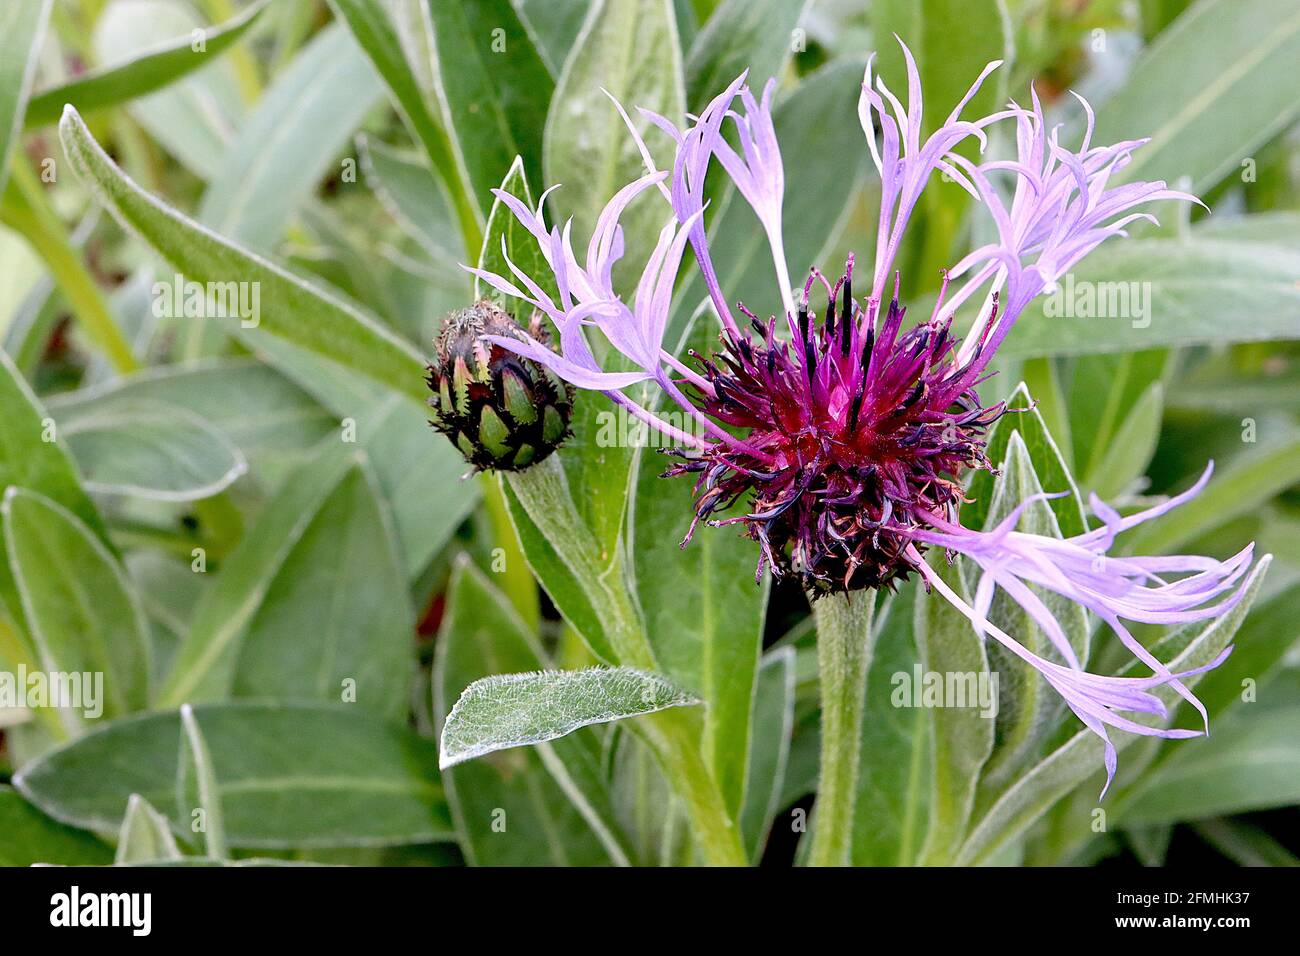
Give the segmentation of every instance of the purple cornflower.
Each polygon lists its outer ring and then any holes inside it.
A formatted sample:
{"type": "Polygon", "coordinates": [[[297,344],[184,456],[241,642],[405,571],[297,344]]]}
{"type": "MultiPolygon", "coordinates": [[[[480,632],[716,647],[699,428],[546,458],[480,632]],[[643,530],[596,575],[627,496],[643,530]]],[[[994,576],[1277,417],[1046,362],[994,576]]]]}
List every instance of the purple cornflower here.
{"type": "Polygon", "coordinates": [[[922,143],[922,97],[916,64],[906,46],[907,107],[867,68],[858,112],[881,183],[881,206],[870,292],[861,303],[853,295],[853,258],[834,283],[812,268],[800,294],[791,287],[782,236],[783,167],[771,115],[772,80],[756,100],[741,76],[683,128],[644,109],[640,112],[677,145],[672,171],[659,171],[623,108],[616,103],[647,165],[647,175],[618,192],[598,220],[583,264],[571,250],[570,227],[546,226],[542,212],[497,193],[538,240],[560,294],[556,302],[510,262],[513,279],[473,269],[484,281],[546,313],[559,329],[559,353],[538,342],[498,336],[491,341],[535,360],[577,387],[599,390],[682,445],[668,475],[696,475],[695,513],[684,546],[699,524],[740,525],[759,546],[758,572],[797,576],[811,596],[885,586],[916,571],[985,634],[1034,667],[1104,744],[1108,788],[1117,762],[1106,726],[1148,735],[1186,738],[1202,731],[1152,729],[1120,715],[1120,711],[1167,716],[1152,688],[1167,684],[1206,715],[1181,678],[1218,665],[1228,652],[1200,670],[1175,675],[1132,636],[1123,621],[1178,625],[1220,615],[1242,597],[1237,583],[1251,564],[1251,547],[1224,562],[1198,557],[1107,557],[1116,535],[1199,494],[1211,470],[1186,494],[1127,518],[1092,498],[1101,527],[1065,540],[1016,531],[1026,501],[988,533],[960,526],[961,478],[968,469],[988,468],[984,432],[1006,409],[982,405],[977,393],[989,361],[1026,306],[1096,246],[1145,214],[1131,209],[1160,199],[1197,200],[1154,181],[1107,185],[1145,140],[1093,147],[1093,112],[1080,97],[1088,121],[1081,146],[1070,151],[1046,125],[1036,94],[1029,111],[1015,105],[970,122],[959,115],[999,62],[990,63],[941,126],[922,143]],[[950,176],[990,213],[998,240],[971,252],[946,273],[930,319],[906,329],[894,261],[916,202],[936,169],[950,176]],[[705,234],[704,178],[715,158],[754,212],[767,238],[782,299],[780,315],[763,320],[737,302],[738,322],[716,278],[705,234]],[[662,348],[672,294],[686,245],[690,244],[721,326],[720,348],[689,367],[662,348]],[[1094,612],[1154,676],[1125,678],[1086,673],[1059,624],[1033,588],[1050,590],[1094,612]],[[654,186],[672,208],[629,306],[612,289],[609,270],[624,252],[619,217],[633,198],[654,186]],[[1046,634],[1063,663],[1037,656],[987,619],[997,587],[1018,603],[1046,634]],[[703,438],[672,427],[620,391],[629,384],[652,380],[703,427],[703,438]],[[982,572],[971,604],[962,599],[925,563],[929,545],[967,556],[982,572]],[[970,138],[984,151],[987,128],[1008,121],[1015,122],[1016,160],[975,162],[953,151],[970,138]],[[585,335],[593,328],[633,364],[634,372],[606,372],[596,362],[585,335]],[[963,343],[950,333],[956,308],[979,293],[984,299],[975,328],[963,343]],[[815,287],[826,292],[825,310],[817,317],[810,298],[815,287]],[[1011,176],[1010,205],[992,180],[1011,176]],[[744,498],[742,514],[720,516],[744,498]],[[738,150],[723,139],[728,123],[738,150]]]}

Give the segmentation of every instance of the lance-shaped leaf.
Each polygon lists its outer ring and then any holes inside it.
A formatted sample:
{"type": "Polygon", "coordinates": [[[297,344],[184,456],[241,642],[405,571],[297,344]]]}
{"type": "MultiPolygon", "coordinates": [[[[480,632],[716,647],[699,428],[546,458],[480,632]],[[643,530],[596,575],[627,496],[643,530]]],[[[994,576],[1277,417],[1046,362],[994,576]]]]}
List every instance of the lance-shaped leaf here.
{"type": "MultiPolygon", "coordinates": [[[[281,267],[213,233],[144,191],[117,167],[90,134],[76,110],[69,108],[59,126],[65,149],[75,169],[94,188],[99,199],[127,229],[136,233],[193,281],[223,283],[242,280],[258,291],[260,312],[256,326],[239,329],[251,346],[268,337],[284,340],[339,363],[422,403],[424,399],[423,363],[418,352],[371,317],[281,267]]],[[[239,326],[242,320],[228,319],[231,326],[239,326]]]]}
{"type": "Polygon", "coordinates": [[[228,856],[220,794],[210,751],[191,705],[185,704],[180,707],[181,739],[176,786],[177,806],[183,817],[188,816],[191,821],[191,829],[203,834],[203,843],[207,856],[222,860],[228,856]]]}
{"type": "MultiPolygon", "coordinates": [[[[1006,401],[1008,408],[1018,410],[1001,417],[989,432],[986,447],[987,458],[997,468],[1006,461],[1008,447],[1013,435],[1019,437],[1042,487],[1048,493],[1069,493],[1048,501],[1062,535],[1068,537],[1088,531],[1082,497],[1060,449],[1045,423],[1026,385],[1022,381],[1006,401]]],[[[972,473],[968,493],[971,502],[962,508],[962,521],[966,526],[978,528],[986,525],[994,494],[995,476],[991,471],[979,470],[972,473]]]]}
{"type": "Polygon", "coordinates": [[[357,148],[367,183],[381,204],[403,230],[413,237],[432,259],[458,263],[465,260],[460,237],[454,229],[454,213],[444,192],[443,186],[427,163],[413,155],[407,156],[382,142],[363,135],[358,137],[357,148]]]}
{"type": "Polygon", "coordinates": [[[261,518],[230,556],[227,567],[196,609],[191,626],[176,653],[170,671],[159,692],[158,703],[167,706],[225,696],[230,691],[243,635],[285,562],[331,494],[359,455],[342,442],[326,444],[316,456],[296,469],[265,507],[261,518]]]}
{"type": "MultiPolygon", "coordinates": [[[[685,550],[679,545],[689,525],[693,492],[689,481],[662,478],[663,458],[654,447],[641,447],[634,477],[626,533],[639,601],[645,620],[646,632],[660,666],[676,683],[698,693],[707,704],[709,716],[702,741],[704,753],[731,811],[738,814],[743,804],[755,693],[770,580],[766,574],[757,584],[753,578],[758,552],[753,541],[728,529],[696,535],[685,550]]],[[[692,330],[687,344],[706,355],[718,334],[710,315],[703,317],[692,330]]],[[[628,432],[629,443],[648,445],[660,437],[647,429],[628,432]]]]}
{"type": "Polygon", "coordinates": [[[225,490],[248,469],[243,455],[219,430],[186,410],[157,405],[114,412],[96,412],[74,419],[63,432],[85,477],[84,486],[89,490],[104,493],[131,495],[166,501],[185,501],[206,498],[225,490]]]}
{"type": "Polygon", "coordinates": [[[261,0],[222,24],[179,36],[172,41],[112,64],[79,75],[65,83],[39,91],[29,101],[25,118],[25,128],[32,129],[57,121],[65,105],[70,103],[83,113],[116,105],[155,91],[206,65],[238,42],[250,29],[267,6],[270,0],[261,0]]]}
{"type": "MultiPolygon", "coordinates": [[[[498,197],[491,207],[478,264],[480,269],[500,275],[512,274],[506,258],[527,275],[535,278],[546,292],[558,300],[558,293],[537,241],[498,197]]],[[[531,209],[534,204],[521,157],[516,157],[500,187],[502,191],[518,199],[531,209]]],[[[517,299],[504,297],[476,276],[474,282],[474,295],[476,299],[486,296],[495,299],[523,325],[527,325],[533,307],[517,299]]]]}
{"type": "Polygon", "coordinates": [[[96,420],[102,415],[129,415],[144,407],[182,409],[222,435],[225,441],[239,449],[259,479],[271,483],[270,463],[303,453],[338,425],[338,419],[315,402],[310,395],[266,365],[251,359],[241,358],[154,367],[124,378],[50,397],[45,405],[66,434],[79,428],[83,420],[96,420]]]}
{"type": "Polygon", "coordinates": [[[933,773],[930,763],[930,711],[909,692],[920,665],[913,624],[920,586],[910,581],[877,610],[873,626],[876,630],[874,650],[869,670],[861,743],[864,758],[859,774],[851,863],[857,866],[915,865],[928,825],[933,773]]]}
{"type": "Polygon", "coordinates": [[[179,859],[181,855],[167,819],[139,794],[132,794],[128,801],[127,810],[120,829],[117,850],[113,862],[120,864],[179,859]]]}
{"type": "Polygon", "coordinates": [[[754,711],[750,739],[748,771],[740,820],[743,836],[752,863],[759,863],[775,817],[779,811],[790,747],[796,701],[795,649],[791,647],[776,648],[763,660],[758,672],[753,702],[754,711]]]}
{"type": "Polygon", "coordinates": [[[366,56],[343,25],[334,24],[321,31],[292,61],[245,119],[222,164],[205,193],[198,214],[199,221],[251,249],[262,250],[274,246],[297,207],[313,193],[322,176],[334,166],[337,155],[350,140],[364,118],[383,97],[383,87],[366,56]]]}
{"type": "MultiPolygon", "coordinates": [[[[555,222],[574,216],[574,242],[585,244],[605,203],[623,186],[644,173],[643,161],[635,143],[605,91],[617,98],[626,108],[654,154],[659,169],[671,168],[671,143],[632,107],[647,108],[677,122],[685,109],[684,83],[674,9],[671,0],[602,0],[592,3],[581,33],[570,52],[556,85],[553,106],[546,118],[543,155],[546,184],[564,184],[551,199],[555,222]]],[[[645,195],[621,216],[625,246],[625,261],[614,268],[616,288],[621,287],[628,271],[618,267],[645,263],[666,217],[662,199],[645,195]]]]}
{"type": "Polygon", "coordinates": [[[233,696],[268,700],[285,699],[338,701],[343,690],[357,707],[397,720],[409,710],[412,659],[411,637],[415,624],[391,516],[368,464],[358,461],[331,492],[276,572],[242,639],[232,687],[233,696]]]}
{"type": "Polygon", "coordinates": [[[423,8],[424,0],[393,6],[377,0],[330,0],[337,17],[346,23],[386,84],[392,101],[413,135],[423,146],[432,166],[448,189],[464,243],[475,247],[481,239],[481,215],[469,194],[469,183],[464,161],[439,119],[432,71],[422,68],[433,59],[433,39],[429,34],[429,14],[423,8]]]}
{"type": "MultiPolygon", "coordinates": [[[[207,68],[183,76],[164,87],[126,103],[126,112],[151,135],[156,144],[205,181],[221,172],[226,151],[245,114],[241,81],[230,56],[207,60],[207,68]]],[[[93,27],[93,50],[100,63],[112,63],[152,52],[180,37],[193,37],[207,26],[193,4],[173,2],[141,2],[137,0],[119,0],[106,4],[93,27]]]]}
{"type": "Polygon", "coordinates": [[[490,190],[504,178],[514,156],[521,155],[528,173],[536,182],[541,176],[542,126],[550,105],[554,82],[510,0],[478,0],[473,4],[456,0],[426,0],[434,34],[440,91],[476,196],[485,209],[490,203],[490,190]]]}
{"type": "Polygon", "coordinates": [[[1152,141],[1135,155],[1116,181],[1191,179],[1190,190],[1201,195],[1290,123],[1300,109],[1300,98],[1295,97],[1295,65],[1300,55],[1300,9],[1290,0],[1203,0],[1186,11],[1138,59],[1125,86],[1106,102],[1098,114],[1095,142],[1106,143],[1148,136],[1152,141]]]}
{"type": "MultiPolygon", "coordinates": [[[[981,788],[998,792],[1036,757],[1043,742],[1064,711],[1064,702],[1034,669],[993,641],[986,646],[991,672],[999,674],[995,747],[982,774],[981,788]]],[[[1012,432],[994,489],[984,530],[991,530],[1023,502],[1031,502],[1024,510],[1016,527],[1019,531],[1056,539],[1062,536],[1054,512],[1040,496],[1045,492],[1019,432],[1012,432]]],[[[1031,615],[999,588],[989,610],[989,620],[1036,654],[1061,664],[1065,661],[1031,615]]],[[[1048,589],[1027,585],[1054,617],[1082,663],[1088,662],[1090,626],[1086,612],[1080,605],[1048,589]]],[[[963,561],[960,566],[967,572],[967,587],[975,594],[978,571],[971,562],[963,561]]]]}
{"type": "MultiPolygon", "coordinates": [[[[933,769],[929,799],[929,821],[926,839],[919,856],[922,862],[940,865],[949,861],[966,831],[973,809],[979,775],[995,744],[995,724],[977,706],[936,708],[930,710],[933,747],[933,769]]],[[[952,605],[933,592],[925,598],[917,601],[914,616],[914,633],[923,669],[928,672],[972,675],[979,681],[990,669],[984,643],[952,605]]],[[[937,572],[966,600],[959,570],[937,558],[937,572]]]]}
{"type": "Polygon", "coordinates": [[[1058,293],[1040,297],[1028,305],[998,353],[1003,356],[1069,355],[1220,343],[1300,338],[1300,290],[1294,279],[1300,272],[1300,252],[1281,244],[1206,239],[1195,227],[1188,239],[1135,239],[1103,245],[1076,267],[1060,285],[1058,293]],[[1236,310],[1251,321],[1223,321],[1221,303],[1231,299],[1236,310]]]}
{"type": "Polygon", "coordinates": [[[748,83],[755,90],[761,89],[769,78],[779,74],[794,52],[792,33],[811,4],[810,0],[726,0],[713,11],[691,45],[685,68],[688,105],[694,110],[700,110],[743,71],[748,70],[748,83]]]}
{"type": "Polygon", "coordinates": [[[112,862],[112,851],[108,846],[90,834],[55,821],[33,806],[11,787],[0,785],[0,867],[25,867],[40,863],[63,865],[104,865],[112,862]]]}
{"type": "MultiPolygon", "coordinates": [[[[593,728],[537,748],[522,748],[488,759],[443,770],[442,779],[462,851],[470,865],[588,865],[627,864],[629,853],[612,809],[602,761],[602,728],[593,728]],[[503,811],[514,839],[502,841],[494,826],[503,811]]],[[[493,673],[543,667],[549,664],[535,634],[527,629],[506,599],[466,557],[458,560],[447,589],[446,613],[439,633],[432,676],[435,717],[446,714],[456,694],[468,684],[493,673]]]]}
{"type": "Polygon", "coordinates": [[[1195,746],[1182,746],[1141,781],[1116,814],[1125,826],[1160,824],[1287,806],[1300,801],[1300,737],[1296,736],[1300,720],[1300,706],[1292,705],[1265,710],[1261,713],[1239,711],[1234,718],[1213,729],[1211,737],[1195,746]]]}
{"type": "MultiPolygon", "coordinates": [[[[435,745],[404,726],[395,725],[346,704],[230,702],[192,708],[206,743],[220,804],[225,842],[231,847],[285,848],[339,846],[386,846],[433,842],[449,837],[450,823],[438,778],[435,745]]],[[[179,804],[183,733],[179,714],[175,710],[139,715],[107,724],[66,746],[45,753],[23,766],[13,783],[22,795],[54,819],[86,829],[116,831],[121,825],[130,795],[138,792],[167,817],[175,834],[191,837],[195,804],[188,794],[179,804]]]]}
{"type": "Polygon", "coordinates": [[[19,138],[31,84],[52,0],[30,0],[23,3],[7,3],[0,11],[0,192],[3,192],[12,149],[19,138]]]}
{"type": "Polygon", "coordinates": [[[100,707],[104,716],[115,717],[143,708],[148,704],[150,641],[143,610],[117,559],[76,515],[51,499],[30,490],[12,486],[5,491],[0,510],[8,561],[38,661],[48,671],[102,675],[102,686],[96,702],[85,696],[81,708],[70,708],[64,715],[72,730],[80,724],[75,712],[93,718],[100,707]]]}
{"type": "Polygon", "coordinates": [[[440,751],[440,766],[444,768],[493,752],[517,746],[534,745],[559,738],[581,727],[628,718],[700,702],[657,675],[630,668],[592,668],[576,671],[548,671],[490,676],[470,684],[455,704],[443,728],[440,751]]]}

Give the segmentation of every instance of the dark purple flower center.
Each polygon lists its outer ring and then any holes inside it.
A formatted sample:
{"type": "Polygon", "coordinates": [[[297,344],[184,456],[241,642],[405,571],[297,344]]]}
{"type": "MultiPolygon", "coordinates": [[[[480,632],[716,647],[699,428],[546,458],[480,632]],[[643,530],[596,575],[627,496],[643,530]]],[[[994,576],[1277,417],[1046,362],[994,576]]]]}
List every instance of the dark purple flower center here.
{"type": "Polygon", "coordinates": [[[697,388],[699,407],[742,437],[744,448],[715,443],[702,453],[688,453],[667,474],[697,473],[696,519],[715,524],[741,523],[761,547],[758,574],[768,565],[777,577],[795,573],[811,595],[887,585],[912,569],[902,552],[911,541],[910,531],[936,514],[954,520],[963,496],[960,477],[965,469],[990,467],[984,453],[984,431],[1003,413],[1004,404],[982,407],[975,390],[984,364],[978,350],[968,363],[957,365],[949,319],[901,329],[905,311],[894,298],[880,327],[874,302],[864,312],[851,297],[852,261],[842,279],[828,289],[827,307],[819,322],[808,310],[808,283],[798,315],[788,318],[789,340],[777,339],[775,317],[763,323],[750,314],[752,330],[722,336],[722,350],[707,360],[693,352],[711,389],[697,388]],[[748,495],[748,513],[718,517],[748,495]]]}

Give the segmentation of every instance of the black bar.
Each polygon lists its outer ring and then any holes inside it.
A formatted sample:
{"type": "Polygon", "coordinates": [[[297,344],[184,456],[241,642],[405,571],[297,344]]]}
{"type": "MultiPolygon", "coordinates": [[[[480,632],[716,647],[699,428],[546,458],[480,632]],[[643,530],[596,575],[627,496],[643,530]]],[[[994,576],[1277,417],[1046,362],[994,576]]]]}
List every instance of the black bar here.
{"type": "Polygon", "coordinates": [[[130,926],[87,928],[50,925],[61,894],[69,908],[74,885],[83,908],[88,894],[149,893],[149,938],[173,944],[209,946],[220,940],[320,942],[335,946],[350,939],[373,941],[393,931],[415,934],[422,946],[439,947],[480,937],[495,946],[508,937],[567,947],[609,931],[602,946],[639,938],[698,942],[704,939],[771,941],[773,931],[818,937],[830,929],[849,934],[865,948],[900,935],[926,941],[988,938],[1031,940],[1040,932],[1043,944],[1097,938],[1179,939],[1190,935],[1227,939],[1260,930],[1276,933],[1295,924],[1297,888],[1296,870],[1232,870],[1000,869],[966,870],[583,870],[372,869],[331,867],[36,868],[0,870],[0,919],[9,943],[33,934],[56,940],[71,934],[130,940],[130,926]]]}

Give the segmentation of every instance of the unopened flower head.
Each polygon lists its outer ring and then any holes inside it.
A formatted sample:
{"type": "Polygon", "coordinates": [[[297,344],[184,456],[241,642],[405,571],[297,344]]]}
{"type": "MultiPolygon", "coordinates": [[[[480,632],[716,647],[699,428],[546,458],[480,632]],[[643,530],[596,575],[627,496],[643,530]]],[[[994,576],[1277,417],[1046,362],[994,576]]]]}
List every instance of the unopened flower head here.
{"type": "MultiPolygon", "coordinates": [[[[519,342],[530,341],[513,319],[493,303],[482,301],[469,308],[453,312],[444,319],[435,345],[436,357],[427,368],[434,427],[448,437],[476,469],[510,471],[526,468],[550,455],[568,435],[574,394],[573,387],[542,365],[489,340],[504,338],[519,342]]],[[[545,330],[537,316],[531,326],[532,340],[547,341],[545,330]]]]}
{"type": "Polygon", "coordinates": [[[834,282],[812,268],[801,292],[792,287],[783,241],[784,174],[772,114],[773,80],[756,98],[741,75],[683,127],[647,110],[640,113],[675,143],[672,170],[659,170],[627,113],[616,103],[647,165],[647,174],[615,195],[597,222],[584,262],[573,253],[569,226],[546,225],[542,201],[535,211],[500,193],[540,244],[559,298],[510,263],[511,277],[473,270],[495,289],[528,302],[553,320],[561,336],[557,353],[535,338],[494,337],[491,341],[546,366],[577,387],[597,390],[680,442],[679,458],[667,474],[695,476],[697,493],[687,540],[700,522],[739,526],[758,543],[758,572],[797,576],[811,596],[887,585],[914,572],[958,607],[975,628],[1036,668],[1106,745],[1107,786],[1116,762],[1106,728],[1183,737],[1200,731],[1154,729],[1122,716],[1119,711],[1165,715],[1154,688],[1165,684],[1200,708],[1184,683],[1131,636],[1123,620],[1174,625],[1214,617],[1234,605],[1252,555],[1249,548],[1224,563],[1201,557],[1104,558],[1118,533],[1197,494],[1210,472],[1186,496],[1124,519],[1098,500],[1091,504],[1102,527],[1066,540],[1016,531],[1026,501],[992,532],[962,527],[963,480],[970,469],[987,468],[984,432],[1006,409],[978,398],[989,362],[1028,304],[1101,243],[1150,213],[1136,209],[1157,200],[1198,201],[1159,182],[1110,183],[1144,140],[1094,147],[1092,109],[1079,99],[1087,123],[1078,148],[1063,147],[1032,92],[1030,109],[1013,104],[988,116],[964,120],[961,113],[999,62],[990,63],[939,127],[922,142],[922,93],[916,64],[906,46],[907,106],[867,66],[858,113],[880,181],[881,204],[870,283],[856,284],[852,259],[834,282]],[[973,250],[945,273],[937,303],[926,320],[906,328],[901,277],[894,264],[913,211],[935,171],[967,190],[992,220],[997,240],[973,250]],[[715,160],[755,214],[771,254],[781,308],[765,319],[738,302],[734,312],[714,269],[706,231],[705,178],[715,160]],[[1154,675],[1124,679],[1087,673],[1039,592],[1054,591],[1094,612],[1154,675]],[[721,328],[718,351],[681,360],[662,347],[685,246],[690,245],[721,328]],[[629,304],[611,288],[611,268],[625,251],[619,217],[633,199],[653,187],[667,200],[666,221],[629,304]],[[1022,607],[1055,647],[1055,661],[1034,654],[987,619],[998,587],[1022,607]],[[691,434],[673,428],[621,392],[630,383],[653,381],[702,426],[691,434]],[[969,604],[926,563],[928,547],[966,555],[983,574],[969,604]],[[1014,133],[1015,159],[984,160],[988,129],[1004,125],[1014,133]],[[585,337],[593,329],[627,359],[618,372],[602,369],[585,337]],[[953,315],[968,301],[976,304],[976,322],[963,342],[952,335],[953,315]],[[978,147],[978,161],[956,150],[972,142],[978,147]]]}

